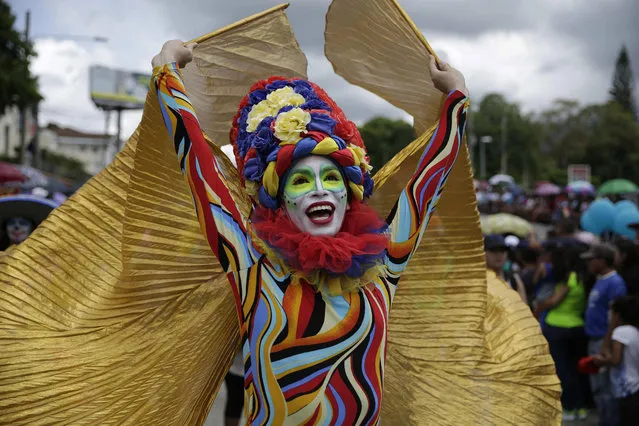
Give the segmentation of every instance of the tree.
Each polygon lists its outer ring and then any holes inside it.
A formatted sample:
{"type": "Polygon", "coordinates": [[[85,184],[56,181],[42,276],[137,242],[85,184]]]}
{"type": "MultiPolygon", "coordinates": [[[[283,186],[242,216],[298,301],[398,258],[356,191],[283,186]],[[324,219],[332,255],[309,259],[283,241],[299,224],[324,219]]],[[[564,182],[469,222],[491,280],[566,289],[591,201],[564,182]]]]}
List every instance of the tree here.
{"type": "Polygon", "coordinates": [[[544,130],[544,151],[553,158],[558,168],[566,170],[569,165],[581,162],[588,143],[589,135],[589,130],[582,112],[581,104],[574,100],[568,100],[560,99],[555,100],[551,108],[543,112],[540,117],[542,127],[544,130]]]}
{"type": "MultiPolygon", "coordinates": [[[[485,136],[491,136],[493,142],[485,145],[486,161],[486,169],[488,176],[499,173],[501,166],[501,150],[502,136],[506,137],[506,151],[508,156],[507,167],[507,172],[520,182],[527,181],[538,174],[540,167],[539,142],[541,138],[541,128],[532,115],[526,115],[522,113],[518,104],[509,102],[502,94],[492,93],[485,96],[479,104],[479,109],[471,114],[472,130],[475,136],[479,139],[485,136]],[[504,119],[506,125],[504,129],[504,119]]],[[[480,155],[475,151],[476,167],[479,161],[480,155]]]]}
{"type": "Polygon", "coordinates": [[[359,128],[362,137],[367,146],[367,150],[370,156],[371,164],[378,170],[397,153],[406,146],[413,141],[416,137],[413,127],[408,123],[402,120],[394,120],[383,117],[374,117],[359,128]]]}
{"type": "Polygon", "coordinates": [[[0,116],[8,106],[17,106],[23,108],[33,106],[42,99],[37,87],[37,79],[30,71],[29,67],[31,59],[36,55],[31,43],[22,36],[14,27],[16,19],[12,12],[10,7],[4,0],[0,0],[0,68],[3,72],[0,72],[0,116]]]}
{"type": "Polygon", "coordinates": [[[602,182],[616,178],[625,178],[639,183],[639,145],[639,125],[633,115],[627,113],[624,107],[615,101],[602,105],[596,105],[585,108],[582,113],[590,137],[587,143],[587,148],[583,153],[583,162],[591,165],[593,175],[598,177],[602,182]]]}
{"type": "Polygon", "coordinates": [[[633,78],[629,56],[625,44],[621,49],[616,63],[612,86],[610,92],[612,99],[616,102],[625,110],[635,116],[636,110],[636,105],[633,96],[633,78]]]}
{"type": "Polygon", "coordinates": [[[78,160],[43,149],[42,154],[43,161],[42,170],[60,176],[77,181],[86,181],[90,176],[84,169],[83,163],[78,160]]]}

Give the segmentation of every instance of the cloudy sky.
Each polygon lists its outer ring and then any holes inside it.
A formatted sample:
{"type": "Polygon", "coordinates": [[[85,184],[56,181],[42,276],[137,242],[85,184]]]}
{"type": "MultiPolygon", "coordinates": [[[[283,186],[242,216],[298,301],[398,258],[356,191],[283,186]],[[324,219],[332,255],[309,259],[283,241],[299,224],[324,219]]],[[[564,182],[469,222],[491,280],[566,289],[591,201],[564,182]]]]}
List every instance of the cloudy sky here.
{"type": "MultiPolygon", "coordinates": [[[[478,100],[486,93],[496,91],[521,104],[526,111],[538,111],[550,105],[554,98],[569,98],[589,103],[605,100],[610,86],[615,60],[623,43],[627,44],[635,73],[635,81],[639,81],[639,0],[399,0],[401,4],[423,32],[435,50],[465,74],[472,96],[478,100]]],[[[190,39],[280,3],[276,0],[118,0],[101,1],[70,0],[8,0],[19,20],[17,26],[23,28],[25,11],[31,10],[31,35],[35,38],[38,55],[32,69],[40,78],[41,91],[46,98],[41,111],[41,124],[55,122],[83,130],[100,131],[104,130],[104,116],[89,100],[88,66],[95,64],[142,72],[150,72],[150,60],[167,39],[190,39]],[[98,36],[108,38],[108,43],[93,43],[73,36],[98,36]]],[[[362,121],[374,115],[402,116],[401,112],[362,90],[351,86],[333,74],[331,66],[323,57],[323,26],[329,0],[293,0],[287,12],[296,35],[309,60],[309,77],[327,90],[355,121],[362,121]]],[[[123,120],[123,136],[131,135],[139,120],[140,112],[127,112],[123,120]]]]}

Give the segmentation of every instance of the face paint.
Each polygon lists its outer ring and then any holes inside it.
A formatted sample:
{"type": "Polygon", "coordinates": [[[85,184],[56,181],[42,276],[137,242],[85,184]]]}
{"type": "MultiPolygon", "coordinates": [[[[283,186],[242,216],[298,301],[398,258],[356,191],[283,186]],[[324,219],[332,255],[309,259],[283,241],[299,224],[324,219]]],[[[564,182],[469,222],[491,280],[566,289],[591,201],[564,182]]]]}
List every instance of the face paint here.
{"type": "Polygon", "coordinates": [[[294,165],[284,184],[283,197],[287,213],[295,225],[302,231],[317,236],[334,236],[341,228],[345,213],[348,207],[346,185],[338,167],[330,160],[324,157],[312,155],[301,160],[294,165]]]}
{"type": "Polygon", "coordinates": [[[6,231],[9,238],[12,244],[17,244],[23,242],[30,235],[33,230],[33,225],[28,219],[20,217],[14,217],[7,220],[6,227],[6,231]]]}

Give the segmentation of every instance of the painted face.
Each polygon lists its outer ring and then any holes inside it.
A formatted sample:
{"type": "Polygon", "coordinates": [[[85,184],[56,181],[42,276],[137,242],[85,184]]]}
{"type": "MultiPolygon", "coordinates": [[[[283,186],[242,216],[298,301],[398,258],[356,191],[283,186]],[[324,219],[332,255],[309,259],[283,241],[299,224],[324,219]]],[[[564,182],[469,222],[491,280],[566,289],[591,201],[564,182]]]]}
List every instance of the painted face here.
{"type": "Polygon", "coordinates": [[[9,238],[12,244],[17,244],[23,242],[30,235],[33,230],[33,225],[28,219],[20,217],[14,217],[7,220],[6,227],[6,231],[9,238]]]}
{"type": "Polygon", "coordinates": [[[346,185],[338,167],[330,160],[324,157],[312,155],[301,160],[294,165],[284,183],[283,198],[287,213],[295,225],[302,231],[315,236],[333,236],[338,233],[341,228],[348,203],[346,185]]]}

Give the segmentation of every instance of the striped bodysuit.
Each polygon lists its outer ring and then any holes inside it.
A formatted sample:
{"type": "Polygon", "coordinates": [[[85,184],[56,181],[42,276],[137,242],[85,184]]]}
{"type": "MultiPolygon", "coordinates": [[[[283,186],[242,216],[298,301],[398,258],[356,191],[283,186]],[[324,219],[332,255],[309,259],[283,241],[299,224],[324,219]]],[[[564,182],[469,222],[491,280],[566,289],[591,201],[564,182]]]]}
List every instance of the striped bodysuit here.
{"type": "MultiPolygon", "coordinates": [[[[221,175],[220,168],[206,142],[192,106],[185,91],[180,72],[174,63],[154,69],[154,82],[164,120],[173,141],[181,169],[189,185],[203,232],[225,271],[232,286],[239,312],[245,371],[245,412],[248,423],[257,425],[318,424],[370,425],[378,423],[381,407],[389,309],[401,274],[420,241],[459,151],[469,101],[463,93],[454,90],[447,96],[437,130],[426,148],[415,173],[402,192],[388,219],[391,236],[384,265],[385,273],[374,281],[352,293],[334,296],[306,284],[291,284],[291,276],[255,248],[247,230],[248,222],[239,212],[221,175]]],[[[315,283],[319,289],[325,289],[325,283],[315,283]]]]}

